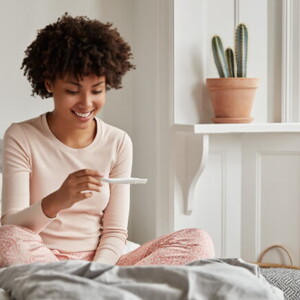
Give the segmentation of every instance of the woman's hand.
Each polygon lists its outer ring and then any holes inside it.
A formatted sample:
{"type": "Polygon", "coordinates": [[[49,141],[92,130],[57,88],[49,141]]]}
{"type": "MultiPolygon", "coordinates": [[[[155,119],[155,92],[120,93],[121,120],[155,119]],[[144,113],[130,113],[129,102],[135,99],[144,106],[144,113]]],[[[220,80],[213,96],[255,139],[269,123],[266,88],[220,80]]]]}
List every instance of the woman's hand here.
{"type": "Polygon", "coordinates": [[[102,184],[100,180],[102,176],[95,170],[87,169],[83,169],[70,174],[63,183],[59,189],[42,200],[42,208],[45,214],[49,217],[55,217],[60,210],[65,209],[70,207],[77,202],[91,197],[94,194],[91,192],[100,192],[102,184]]]}
{"type": "Polygon", "coordinates": [[[92,191],[96,192],[100,192],[102,184],[101,185],[100,179],[101,175],[97,171],[88,169],[83,169],[70,174],[66,179],[62,185],[59,190],[56,191],[56,195],[58,199],[63,202],[62,204],[63,208],[67,208],[71,206],[76,202],[86,199],[92,196],[92,191]]]}

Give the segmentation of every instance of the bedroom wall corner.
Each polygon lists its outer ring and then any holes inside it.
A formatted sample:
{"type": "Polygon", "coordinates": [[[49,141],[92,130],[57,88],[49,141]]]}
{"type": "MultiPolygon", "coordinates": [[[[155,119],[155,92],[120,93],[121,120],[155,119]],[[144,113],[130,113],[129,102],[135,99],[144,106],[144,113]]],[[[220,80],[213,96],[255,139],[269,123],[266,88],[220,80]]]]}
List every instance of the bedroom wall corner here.
{"type": "Polygon", "coordinates": [[[142,243],[172,230],[172,212],[170,208],[172,204],[172,194],[170,178],[171,138],[173,120],[172,95],[173,76],[172,20],[172,1],[146,0],[142,1],[133,0],[133,21],[132,26],[133,42],[132,47],[137,68],[133,73],[132,100],[132,136],[134,144],[134,159],[133,174],[138,177],[145,177],[149,179],[145,186],[135,186],[131,188],[132,193],[130,226],[130,239],[142,243]]]}

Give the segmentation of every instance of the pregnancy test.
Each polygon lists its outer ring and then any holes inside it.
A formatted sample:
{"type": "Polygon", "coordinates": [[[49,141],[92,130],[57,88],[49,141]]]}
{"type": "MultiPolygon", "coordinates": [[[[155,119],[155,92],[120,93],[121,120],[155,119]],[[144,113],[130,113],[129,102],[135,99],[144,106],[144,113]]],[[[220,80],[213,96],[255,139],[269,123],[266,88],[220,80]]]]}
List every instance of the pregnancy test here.
{"type": "Polygon", "coordinates": [[[99,179],[101,180],[101,181],[113,184],[144,184],[146,183],[148,179],[138,178],[113,178],[103,177],[99,179]]]}

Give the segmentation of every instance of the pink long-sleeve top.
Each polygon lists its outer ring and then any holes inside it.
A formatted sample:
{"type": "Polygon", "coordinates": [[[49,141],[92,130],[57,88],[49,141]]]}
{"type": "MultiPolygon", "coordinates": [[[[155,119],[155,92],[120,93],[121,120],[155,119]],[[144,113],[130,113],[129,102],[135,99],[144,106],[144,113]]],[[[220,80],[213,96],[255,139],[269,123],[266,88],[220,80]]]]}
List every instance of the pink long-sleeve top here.
{"type": "Polygon", "coordinates": [[[12,124],[4,134],[2,211],[1,224],[12,224],[26,227],[40,234],[46,246],[50,248],[69,252],[96,250],[95,260],[109,264],[115,264],[122,253],[127,237],[130,195],[129,184],[111,184],[103,183],[101,192],[94,192],[92,197],[76,203],[70,208],[60,211],[55,218],[48,218],[44,213],[41,206],[42,199],[59,188],[70,173],[83,169],[94,169],[104,176],[115,177],[130,177],[132,165],[132,144],[130,138],[124,131],[107,124],[101,120],[96,118],[97,128],[96,136],[93,142],[85,148],[75,149],[67,146],[59,141],[53,134],[48,126],[45,114],[27,121],[12,124]]]}

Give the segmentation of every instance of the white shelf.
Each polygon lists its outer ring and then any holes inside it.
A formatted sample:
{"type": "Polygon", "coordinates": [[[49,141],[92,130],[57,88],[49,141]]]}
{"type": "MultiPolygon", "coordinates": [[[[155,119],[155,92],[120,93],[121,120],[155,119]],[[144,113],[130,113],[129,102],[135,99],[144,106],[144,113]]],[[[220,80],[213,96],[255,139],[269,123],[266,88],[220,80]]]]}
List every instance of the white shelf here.
{"type": "Polygon", "coordinates": [[[242,133],[285,133],[283,132],[290,133],[295,133],[300,132],[300,123],[250,123],[236,124],[238,123],[232,124],[175,124],[174,127],[175,130],[178,131],[188,132],[198,134],[219,134],[242,133]]]}
{"type": "MultiPolygon", "coordinates": [[[[199,149],[196,149],[197,155],[201,156],[200,163],[198,167],[198,171],[189,183],[189,188],[187,197],[185,200],[185,214],[192,214],[194,197],[195,187],[200,178],[202,173],[205,168],[207,162],[209,151],[209,138],[211,134],[222,134],[245,133],[300,133],[300,123],[263,123],[231,124],[213,124],[174,124],[174,130],[178,132],[183,132],[195,134],[198,134],[201,139],[201,145],[199,149]]],[[[188,145],[187,149],[194,149],[194,145],[192,146],[188,145]]],[[[186,143],[189,144],[189,140],[187,138],[186,143]]]]}

